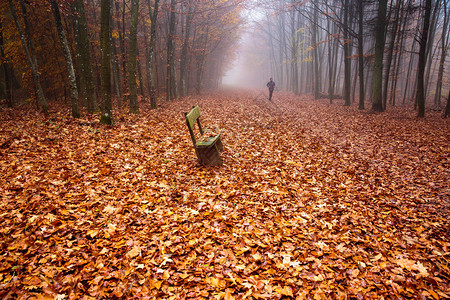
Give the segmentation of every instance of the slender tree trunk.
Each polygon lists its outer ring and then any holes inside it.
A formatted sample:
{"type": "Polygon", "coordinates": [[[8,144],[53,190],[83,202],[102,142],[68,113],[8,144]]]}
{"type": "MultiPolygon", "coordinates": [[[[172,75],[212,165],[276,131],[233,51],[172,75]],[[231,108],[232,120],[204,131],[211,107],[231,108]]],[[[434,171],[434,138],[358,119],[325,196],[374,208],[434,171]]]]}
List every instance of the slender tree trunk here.
{"type": "MultiPolygon", "coordinates": [[[[32,44],[32,41],[30,40],[30,47],[28,47],[27,41],[25,37],[24,33],[20,25],[12,0],[9,0],[10,9],[17,28],[19,32],[20,38],[28,60],[31,70],[33,79],[40,104],[43,111],[47,116],[48,112],[48,108],[47,101],[44,95],[40,82],[37,61],[32,44]]],[[[28,38],[30,39],[31,35],[28,30],[29,30],[29,25],[27,17],[25,5],[22,0],[21,1],[22,9],[24,13],[23,15],[27,32],[28,38]]]]}
{"type": "Polygon", "coordinates": [[[390,69],[392,64],[392,60],[395,43],[397,31],[398,26],[400,21],[399,19],[399,15],[402,1],[398,0],[397,0],[397,4],[395,9],[394,20],[392,24],[391,37],[390,44],[389,42],[387,53],[385,73],[383,91],[383,110],[385,110],[386,109],[388,93],[388,88],[390,76],[390,69]]]}
{"type": "Polygon", "coordinates": [[[372,110],[381,112],[383,111],[382,94],[382,87],[383,65],[383,57],[385,41],[385,28],[387,5],[387,0],[380,0],[379,2],[376,25],[375,34],[375,53],[374,60],[373,83],[372,110]]]}
{"type": "Polygon", "coordinates": [[[363,40],[364,32],[363,28],[364,22],[364,2],[359,0],[358,5],[358,13],[359,17],[358,24],[358,52],[359,74],[359,104],[358,108],[362,111],[365,107],[365,103],[364,70],[364,50],[363,45],[364,47],[363,40]]]}
{"type": "Polygon", "coordinates": [[[111,0],[101,0],[101,31],[100,36],[101,58],[101,87],[102,103],[101,116],[100,123],[109,125],[113,125],[112,105],[111,96],[111,62],[110,43],[109,39],[111,27],[110,24],[110,20],[111,0]]]}
{"type": "Polygon", "coordinates": [[[137,47],[136,52],[137,59],[136,63],[138,80],[137,83],[139,83],[139,92],[142,97],[144,97],[144,87],[143,74],[141,64],[139,47],[137,47]]]}
{"type": "Polygon", "coordinates": [[[428,32],[430,23],[431,7],[431,0],[425,0],[425,6],[423,26],[421,34],[419,54],[419,58],[417,76],[418,74],[417,81],[417,88],[416,101],[418,105],[418,117],[423,118],[425,115],[425,98],[424,75],[426,63],[426,53],[428,36],[428,32]]]}
{"type": "Polygon", "coordinates": [[[14,107],[14,102],[12,96],[11,90],[12,86],[10,82],[9,69],[10,67],[7,61],[6,56],[4,50],[4,41],[2,25],[1,20],[0,22],[0,60],[2,63],[2,69],[4,73],[5,85],[5,96],[7,100],[7,103],[8,107],[14,107]]]}
{"type": "Polygon", "coordinates": [[[296,20],[295,3],[292,3],[292,6],[290,14],[291,18],[290,31],[291,29],[291,65],[290,63],[291,71],[291,90],[294,94],[298,94],[298,81],[296,76],[297,66],[297,49],[296,28],[296,20]]]}
{"type": "Polygon", "coordinates": [[[147,0],[148,7],[149,13],[151,17],[150,38],[150,45],[148,51],[148,73],[149,81],[150,97],[151,109],[157,109],[156,96],[155,84],[154,71],[154,64],[155,66],[154,57],[154,51],[155,47],[154,46],[156,42],[156,25],[159,8],[159,0],[155,0],[153,11],[150,4],[150,0],[147,0]]]}
{"type": "Polygon", "coordinates": [[[350,9],[349,4],[349,0],[344,0],[344,22],[343,26],[344,46],[343,44],[344,50],[344,95],[345,105],[348,106],[351,104],[351,99],[350,95],[351,91],[351,65],[350,52],[349,19],[349,11],[350,9]]]}
{"type": "Polygon", "coordinates": [[[129,62],[128,67],[129,75],[128,73],[129,87],[129,93],[130,91],[129,100],[130,100],[129,109],[130,113],[139,113],[139,109],[137,100],[136,67],[137,38],[137,29],[139,10],[139,0],[132,0],[130,33],[129,40],[129,62]]]}
{"type": "Polygon", "coordinates": [[[433,63],[433,57],[436,51],[436,50],[433,46],[434,39],[436,31],[437,23],[437,16],[440,11],[441,7],[441,1],[433,0],[432,1],[432,6],[434,1],[434,10],[432,7],[433,13],[430,19],[430,23],[428,33],[427,47],[426,51],[427,61],[428,66],[426,66],[426,72],[424,78],[424,89],[425,101],[427,96],[428,92],[429,83],[431,71],[433,63]]]}
{"type": "Polygon", "coordinates": [[[79,101],[78,96],[78,89],[77,87],[75,73],[72,60],[72,56],[70,52],[65,32],[62,23],[58,5],[57,0],[51,0],[51,5],[55,20],[59,38],[61,43],[66,63],[67,71],[69,79],[70,90],[70,94],[72,110],[72,115],[75,119],[80,117],[80,112],[78,102],[79,101]]]}
{"type": "Polygon", "coordinates": [[[314,10],[313,13],[312,34],[313,51],[314,59],[314,95],[315,99],[319,99],[320,97],[320,83],[319,64],[318,43],[317,43],[318,21],[318,15],[317,0],[314,0],[313,3],[312,9],[314,10]]]}
{"type": "Polygon", "coordinates": [[[188,3],[188,13],[187,11],[185,30],[184,40],[181,52],[180,73],[180,93],[181,97],[187,96],[187,74],[188,50],[189,42],[191,31],[191,27],[194,15],[193,12],[193,6],[197,4],[190,1],[188,3]]]}
{"type": "MultiPolygon", "coordinates": [[[[112,52],[111,58],[112,74],[113,78],[114,88],[116,95],[118,107],[122,107],[122,103],[121,99],[122,97],[121,88],[121,84],[120,69],[118,59],[118,53],[116,45],[116,39],[112,33],[114,30],[114,23],[113,19],[114,15],[114,8],[112,5],[111,7],[110,22],[111,28],[110,41],[110,45],[112,52]]],[[[119,50],[120,48],[120,40],[119,42],[119,50]]],[[[117,26],[117,30],[119,29],[117,26]]],[[[121,51],[118,52],[121,53],[121,51]]]]}
{"type": "MultiPolygon", "coordinates": [[[[332,77],[333,69],[332,50],[332,46],[334,43],[334,39],[330,38],[331,34],[328,39],[328,85],[328,92],[330,104],[332,104],[333,100],[333,96],[331,95],[332,77]]],[[[330,20],[327,19],[327,28],[328,32],[332,32],[330,30],[330,20]]]]}
{"type": "MultiPolygon", "coordinates": [[[[396,104],[396,100],[397,86],[399,77],[402,58],[403,47],[405,39],[406,34],[405,34],[408,22],[408,18],[409,14],[408,13],[404,13],[405,16],[400,15],[401,24],[402,24],[399,28],[397,44],[395,54],[395,66],[393,83],[392,83],[389,103],[391,103],[394,107],[396,104]]],[[[406,5],[410,5],[411,0],[408,0],[406,5]]]]}
{"type": "Polygon", "coordinates": [[[79,62],[81,71],[79,76],[83,78],[86,86],[87,108],[88,113],[93,113],[98,110],[97,95],[97,91],[92,62],[91,54],[89,37],[84,5],[83,0],[75,0],[75,6],[76,12],[75,17],[76,23],[75,27],[77,28],[78,38],[76,38],[77,54],[79,58],[79,62]]]}
{"type": "Polygon", "coordinates": [[[169,29],[167,49],[167,64],[166,87],[166,100],[172,100],[176,97],[175,92],[175,84],[176,78],[174,73],[175,67],[174,69],[175,59],[175,47],[174,42],[175,34],[176,16],[175,14],[176,0],[171,0],[170,5],[170,10],[169,29]]]}
{"type": "Polygon", "coordinates": [[[434,103],[440,107],[441,107],[441,102],[442,84],[444,72],[444,66],[447,53],[449,38],[448,34],[449,20],[449,13],[447,10],[447,1],[443,1],[444,7],[444,17],[442,30],[441,37],[441,56],[439,64],[438,76],[436,85],[435,98],[434,103]]]}

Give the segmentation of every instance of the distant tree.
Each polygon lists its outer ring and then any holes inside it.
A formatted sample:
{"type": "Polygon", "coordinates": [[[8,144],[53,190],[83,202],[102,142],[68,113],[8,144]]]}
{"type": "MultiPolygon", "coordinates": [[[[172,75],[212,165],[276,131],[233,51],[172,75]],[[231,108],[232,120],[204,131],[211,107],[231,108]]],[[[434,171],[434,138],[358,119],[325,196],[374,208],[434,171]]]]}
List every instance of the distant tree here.
{"type": "Polygon", "coordinates": [[[111,0],[101,0],[101,30],[100,36],[101,58],[101,95],[102,101],[101,116],[100,123],[109,125],[113,125],[112,107],[111,94],[111,64],[110,41],[109,39],[111,27],[110,26],[110,20],[111,0]]]}

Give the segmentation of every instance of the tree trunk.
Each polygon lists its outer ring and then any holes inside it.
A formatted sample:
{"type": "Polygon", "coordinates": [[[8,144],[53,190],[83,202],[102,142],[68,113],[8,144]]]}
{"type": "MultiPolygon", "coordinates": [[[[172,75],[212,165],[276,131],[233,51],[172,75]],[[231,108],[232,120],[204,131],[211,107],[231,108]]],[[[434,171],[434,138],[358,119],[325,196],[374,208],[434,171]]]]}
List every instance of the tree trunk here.
{"type": "Polygon", "coordinates": [[[383,110],[385,110],[386,109],[388,93],[388,87],[390,76],[390,69],[392,64],[392,60],[395,43],[398,25],[399,25],[399,15],[402,1],[398,0],[397,0],[397,4],[395,10],[394,20],[392,24],[391,36],[391,40],[390,40],[387,52],[386,64],[384,81],[383,92],[383,110]]]}
{"type": "Polygon", "coordinates": [[[3,33],[2,24],[0,21],[0,60],[2,63],[2,69],[4,73],[5,85],[5,96],[7,100],[7,103],[8,107],[14,107],[14,102],[13,100],[11,91],[12,85],[10,82],[9,70],[10,66],[7,62],[6,57],[4,50],[4,40],[3,33]]]}
{"type": "MultiPolygon", "coordinates": [[[[194,16],[192,6],[197,4],[190,1],[188,3],[188,13],[187,11],[185,30],[184,40],[181,52],[180,73],[180,93],[181,97],[187,96],[187,76],[188,48],[191,31],[191,27],[194,16]]],[[[195,6],[194,9],[195,12],[195,6]]]]}
{"type": "Polygon", "coordinates": [[[362,111],[365,107],[365,103],[364,70],[364,50],[363,45],[364,47],[363,40],[364,32],[363,28],[364,20],[364,2],[359,0],[358,5],[358,13],[359,17],[358,24],[358,51],[359,73],[359,82],[360,86],[359,91],[359,104],[358,108],[362,111]]]}
{"type": "Polygon", "coordinates": [[[150,99],[151,109],[157,109],[156,97],[154,71],[154,46],[156,42],[156,26],[157,18],[159,7],[159,0],[155,0],[153,11],[151,10],[150,0],[147,0],[148,8],[151,20],[150,35],[150,44],[148,52],[148,75],[149,79],[150,99]]]}
{"type": "MultiPolygon", "coordinates": [[[[114,28],[113,14],[114,7],[111,7],[110,22],[111,28],[110,41],[110,45],[112,52],[111,59],[112,73],[114,85],[114,87],[117,99],[118,107],[122,107],[122,103],[121,82],[120,71],[118,59],[118,53],[116,45],[116,39],[113,34],[114,28]]],[[[120,40],[119,42],[119,50],[120,48],[120,40]]]]}
{"type": "Polygon", "coordinates": [[[175,86],[176,82],[176,76],[174,73],[175,67],[174,69],[175,59],[175,47],[174,43],[175,33],[176,17],[175,12],[176,0],[171,0],[170,5],[170,10],[169,29],[167,49],[167,63],[166,86],[166,100],[173,100],[176,96],[175,86]]]}
{"type": "Polygon", "coordinates": [[[100,36],[101,58],[101,87],[102,103],[101,116],[100,123],[109,125],[113,125],[112,107],[111,94],[111,62],[110,43],[109,39],[111,27],[110,26],[110,20],[111,0],[101,0],[101,27],[100,36]]]}
{"type": "Polygon", "coordinates": [[[317,0],[313,0],[313,7],[314,13],[313,11],[312,37],[314,61],[314,95],[315,99],[319,99],[320,97],[320,83],[319,64],[318,43],[317,43],[318,21],[318,15],[317,0]]]}
{"type": "MultiPolygon", "coordinates": [[[[428,94],[429,81],[431,76],[430,75],[433,63],[433,57],[436,50],[433,46],[434,39],[436,31],[437,23],[437,16],[440,11],[441,7],[441,1],[437,1],[433,0],[434,2],[434,9],[432,8],[433,13],[430,17],[430,23],[428,32],[427,47],[426,51],[427,61],[428,66],[426,66],[426,71],[424,77],[424,93],[425,101],[428,94]]],[[[434,69],[433,72],[434,74],[434,69]]]]}
{"type": "Polygon", "coordinates": [[[423,118],[425,115],[425,98],[424,75],[427,57],[426,54],[429,25],[430,25],[431,5],[431,0],[425,0],[425,7],[423,25],[421,34],[419,54],[419,58],[417,76],[417,88],[416,101],[418,105],[418,117],[423,118]]]}
{"type": "Polygon", "coordinates": [[[128,67],[129,75],[128,73],[129,87],[129,109],[130,113],[139,113],[139,109],[137,99],[136,66],[137,39],[137,29],[139,10],[139,0],[132,0],[131,5],[132,5],[131,12],[131,20],[129,42],[129,62],[128,67]]]}
{"type": "MultiPolygon", "coordinates": [[[[17,28],[19,32],[20,38],[28,60],[32,74],[33,79],[40,104],[44,114],[48,115],[48,108],[47,101],[45,97],[41,86],[40,81],[37,62],[31,39],[30,42],[30,47],[28,47],[27,41],[25,37],[24,33],[20,25],[12,0],[9,0],[10,9],[17,28]]],[[[30,40],[31,35],[29,31],[29,25],[26,12],[25,4],[21,1],[22,10],[26,28],[28,37],[30,40]]]]}
{"type": "Polygon", "coordinates": [[[344,95],[345,105],[350,107],[351,101],[350,95],[351,91],[351,61],[350,57],[349,26],[349,11],[350,9],[349,4],[349,0],[344,0],[344,22],[343,26],[344,46],[343,44],[344,50],[344,95]]]}
{"type": "Polygon", "coordinates": [[[449,13],[447,10],[447,1],[443,1],[444,7],[444,17],[442,30],[441,37],[441,56],[439,64],[438,76],[436,85],[435,98],[434,103],[439,107],[441,107],[441,102],[442,84],[444,71],[444,67],[447,51],[449,40],[448,32],[449,20],[449,13]]]}
{"type": "Polygon", "coordinates": [[[55,20],[59,38],[61,43],[66,63],[67,71],[69,79],[70,91],[71,104],[72,110],[72,115],[75,119],[80,117],[80,112],[78,102],[79,101],[78,96],[78,89],[77,87],[75,73],[72,60],[72,56],[70,52],[65,32],[62,23],[58,5],[57,0],[51,0],[51,5],[55,20]]]}
{"type": "Polygon", "coordinates": [[[385,41],[385,28],[387,5],[387,0],[380,0],[379,3],[376,23],[375,34],[375,51],[374,60],[373,83],[372,110],[381,112],[383,111],[382,94],[382,87],[383,65],[383,57],[385,41]]]}
{"type": "Polygon", "coordinates": [[[93,113],[98,110],[96,81],[95,83],[92,61],[91,54],[89,37],[84,5],[83,0],[76,0],[75,3],[76,14],[74,14],[76,22],[75,26],[78,34],[78,38],[76,38],[77,54],[79,61],[81,71],[79,75],[84,80],[86,88],[87,105],[87,109],[88,113],[93,113]]]}

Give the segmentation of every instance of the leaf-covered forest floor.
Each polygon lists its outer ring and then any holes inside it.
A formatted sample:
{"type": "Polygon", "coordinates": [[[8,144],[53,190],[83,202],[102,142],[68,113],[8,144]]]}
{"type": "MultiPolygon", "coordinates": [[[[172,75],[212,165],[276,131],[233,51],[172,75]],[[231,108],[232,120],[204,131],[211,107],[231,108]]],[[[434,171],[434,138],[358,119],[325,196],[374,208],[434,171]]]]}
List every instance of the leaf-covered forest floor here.
{"type": "Polygon", "coordinates": [[[71,118],[67,109],[54,109],[48,119],[31,109],[3,110],[0,122],[0,250],[0,296],[4,299],[248,299],[397,299],[401,298],[442,299],[450,297],[450,219],[450,123],[436,112],[428,111],[425,119],[417,119],[411,107],[397,107],[380,114],[343,106],[339,99],[331,106],[324,100],[314,101],[308,98],[276,94],[272,104],[255,92],[212,94],[166,103],[156,111],[143,106],[140,115],[130,115],[125,111],[114,111],[115,127],[101,126],[97,115],[76,120],[71,118]],[[224,147],[222,168],[198,166],[183,113],[196,104],[202,108],[202,124],[219,127],[224,147]]]}

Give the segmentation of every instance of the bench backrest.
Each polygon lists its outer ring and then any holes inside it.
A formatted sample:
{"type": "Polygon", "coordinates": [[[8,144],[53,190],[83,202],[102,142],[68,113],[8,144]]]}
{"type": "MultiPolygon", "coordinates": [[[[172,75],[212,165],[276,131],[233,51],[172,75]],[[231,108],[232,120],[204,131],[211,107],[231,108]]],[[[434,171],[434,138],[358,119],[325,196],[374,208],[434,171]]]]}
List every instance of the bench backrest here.
{"type": "Polygon", "coordinates": [[[196,141],[193,129],[194,129],[195,123],[197,123],[199,128],[200,134],[203,135],[203,130],[201,126],[199,118],[200,118],[201,114],[200,107],[198,106],[194,106],[189,113],[185,113],[185,117],[186,121],[194,146],[196,145],[196,141]]]}

